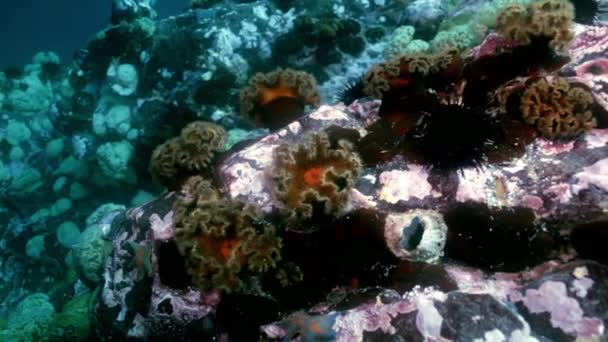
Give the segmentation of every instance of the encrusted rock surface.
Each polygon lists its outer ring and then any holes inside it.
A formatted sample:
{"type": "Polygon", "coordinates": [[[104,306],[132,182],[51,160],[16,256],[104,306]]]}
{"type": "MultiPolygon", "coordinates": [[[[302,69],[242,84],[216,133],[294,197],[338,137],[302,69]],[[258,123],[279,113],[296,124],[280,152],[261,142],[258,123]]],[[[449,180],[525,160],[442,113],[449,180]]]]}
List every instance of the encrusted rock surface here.
{"type": "MultiPolygon", "coordinates": [[[[431,287],[417,287],[405,291],[384,287],[366,291],[343,290],[343,294],[329,293],[328,299],[305,312],[286,312],[280,320],[263,326],[263,332],[270,339],[335,339],[343,341],[387,341],[389,335],[406,336],[408,341],[440,340],[469,341],[551,341],[596,340],[605,335],[608,322],[608,267],[591,261],[577,260],[570,250],[565,253],[556,249],[555,256],[562,258],[544,262],[526,271],[507,273],[489,273],[448,260],[438,267],[444,275],[431,287]]],[[[455,238],[444,233],[443,210],[455,204],[474,202],[502,208],[526,208],[533,212],[537,223],[545,230],[566,234],[576,225],[604,217],[608,207],[608,129],[595,129],[580,140],[568,142],[554,142],[538,139],[528,146],[524,155],[504,165],[492,165],[440,175],[398,159],[375,167],[366,167],[352,192],[346,211],[360,208],[373,209],[387,215],[384,235],[391,250],[402,259],[435,262],[442,256],[445,239],[455,238]],[[408,241],[403,240],[404,226],[417,227],[416,216],[425,229],[421,238],[429,241],[408,248],[408,241]],[[402,217],[402,224],[393,224],[402,217]]],[[[230,335],[230,328],[216,312],[223,298],[219,292],[203,293],[189,286],[172,242],[172,203],[175,195],[170,193],[115,219],[112,228],[113,251],[105,263],[103,287],[96,310],[96,330],[107,339],[131,337],[136,340],[163,338],[190,339],[209,339],[230,335]]],[[[227,196],[257,204],[268,214],[281,206],[273,200],[267,176],[274,148],[284,142],[297,143],[304,134],[333,126],[354,129],[365,135],[367,125],[377,119],[378,102],[356,102],[349,106],[323,106],[294,123],[245,147],[232,149],[217,167],[218,178],[227,196]]],[[[583,50],[562,71],[565,75],[578,66],[603,57],[587,51],[596,50],[596,45],[575,45],[583,50]]],[[[604,96],[603,79],[589,79],[598,99],[604,96]]],[[[404,272],[415,285],[430,273],[404,272]]],[[[571,75],[581,79],[588,76],[571,75]]]]}

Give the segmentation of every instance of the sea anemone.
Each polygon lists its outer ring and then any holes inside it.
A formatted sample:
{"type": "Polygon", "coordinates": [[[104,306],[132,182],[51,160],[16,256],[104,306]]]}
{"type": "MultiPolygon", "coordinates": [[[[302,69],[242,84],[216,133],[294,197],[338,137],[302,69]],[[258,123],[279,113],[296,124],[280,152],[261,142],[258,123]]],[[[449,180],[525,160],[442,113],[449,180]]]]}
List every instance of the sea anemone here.
{"type": "Polygon", "coordinates": [[[496,29],[500,33],[509,41],[518,45],[526,45],[535,40],[546,39],[550,47],[558,51],[565,51],[575,35],[570,31],[574,18],[574,8],[570,2],[566,0],[540,0],[542,1],[532,2],[528,7],[518,4],[510,5],[504,8],[498,15],[496,19],[496,29]]]}
{"type": "Polygon", "coordinates": [[[276,198],[283,203],[286,209],[290,212],[289,216],[293,220],[309,219],[315,215],[334,215],[344,208],[348,198],[349,191],[354,185],[360,173],[361,162],[351,143],[343,139],[339,140],[332,144],[329,136],[325,132],[306,136],[302,142],[296,145],[286,144],[281,145],[275,149],[273,167],[269,170],[276,198]]]}
{"type": "Polygon", "coordinates": [[[226,132],[221,126],[207,122],[200,121],[196,121],[189,124],[182,129],[180,136],[172,138],[156,148],[151,157],[149,169],[151,173],[156,180],[163,185],[171,189],[175,190],[175,185],[182,178],[203,172],[209,166],[212,159],[224,147],[226,132]]]}
{"type": "Polygon", "coordinates": [[[187,269],[194,283],[203,290],[218,288],[228,292],[241,290],[245,279],[252,275],[261,275],[276,267],[281,255],[282,241],[276,234],[275,228],[264,220],[259,209],[242,202],[220,198],[218,191],[200,177],[192,177],[187,181],[174,206],[175,240],[180,253],[186,260],[187,269]]]}
{"type": "Polygon", "coordinates": [[[542,78],[531,83],[523,92],[520,99],[520,111],[525,122],[536,127],[543,136],[550,139],[554,139],[575,137],[590,130],[596,126],[597,122],[591,110],[594,100],[593,96],[589,90],[582,86],[571,85],[565,78],[557,77],[552,79],[542,78]]]}
{"type": "Polygon", "coordinates": [[[241,113],[253,120],[255,124],[272,129],[280,128],[299,118],[304,112],[306,105],[318,106],[320,102],[320,94],[314,77],[307,73],[290,69],[279,68],[269,73],[257,73],[250,79],[248,85],[240,92],[241,113]]]}
{"type": "Polygon", "coordinates": [[[409,93],[414,93],[422,91],[426,88],[432,88],[441,87],[448,84],[458,76],[462,65],[462,62],[457,49],[447,49],[437,53],[416,53],[397,56],[387,61],[379,63],[371,67],[364,77],[363,86],[364,91],[367,95],[378,98],[383,98],[388,92],[409,93]]]}

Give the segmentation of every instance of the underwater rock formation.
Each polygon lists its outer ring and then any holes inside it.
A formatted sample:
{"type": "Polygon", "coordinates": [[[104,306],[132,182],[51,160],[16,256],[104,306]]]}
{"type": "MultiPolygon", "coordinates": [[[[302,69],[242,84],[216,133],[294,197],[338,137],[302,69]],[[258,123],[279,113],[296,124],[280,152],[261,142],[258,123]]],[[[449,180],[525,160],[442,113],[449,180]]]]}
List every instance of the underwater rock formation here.
{"type": "MultiPolygon", "coordinates": [[[[536,8],[517,5],[499,27],[504,36],[492,35],[468,55],[461,56],[453,49],[437,52],[442,47],[468,48],[475,40],[471,24],[435,27],[449,9],[437,1],[411,1],[411,6],[425,5],[425,17],[409,14],[410,24],[383,42],[382,36],[403,23],[393,1],[339,1],[321,21],[289,8],[323,7],[324,1],[232,1],[228,7],[217,1],[194,1],[192,11],[153,22],[152,1],[115,0],[112,25],[95,37],[78,56],[69,76],[73,90],[57,81],[62,68],[52,54],[39,56],[23,70],[7,70],[0,95],[6,125],[0,174],[7,227],[0,225],[0,311],[24,298],[23,288],[46,292],[44,327],[86,336],[88,324],[71,324],[69,311],[81,312],[91,296],[95,308],[94,331],[101,340],[259,339],[261,325],[269,339],[384,339],[389,333],[416,338],[447,338],[455,340],[533,338],[559,340],[592,338],[605,332],[606,318],[602,311],[604,292],[605,266],[579,261],[559,265],[550,261],[529,272],[521,271],[550,259],[588,258],[604,264],[608,155],[608,41],[605,27],[577,27],[572,33],[563,29],[573,16],[561,1],[541,1],[565,9],[560,17],[544,17],[543,23],[558,21],[557,29],[533,27],[536,8]],[[320,89],[306,76],[291,86],[253,81],[252,87],[269,87],[266,98],[256,91],[248,91],[247,116],[274,131],[244,132],[250,126],[237,113],[238,93],[252,73],[268,71],[280,48],[289,48],[294,30],[310,41],[293,56],[305,56],[300,66],[318,77],[320,89]],[[541,49],[540,59],[489,57],[513,49],[513,42],[537,39],[538,32],[557,38],[551,44],[563,50],[573,37],[569,60],[541,49]],[[136,202],[135,207],[124,214],[120,209],[79,226],[85,207],[107,202],[114,189],[126,195],[118,203],[136,202]],[[180,137],[156,151],[152,167],[158,181],[170,191],[142,206],[152,196],[131,196],[152,182],[147,177],[148,159],[158,145],[185,128],[180,137]],[[183,181],[194,173],[217,190],[180,213],[179,204],[191,199],[183,181]],[[375,69],[370,94],[383,101],[366,100],[361,73],[385,53],[397,57],[375,69]],[[496,120],[485,111],[486,95],[491,95],[515,120],[496,120]],[[339,97],[346,105],[317,105],[351,80],[339,97]],[[64,258],[72,280],[48,288],[63,272],[64,258]],[[416,120],[401,120],[399,108],[417,109],[416,120]],[[415,89],[419,100],[405,92],[383,96],[389,90],[415,89]],[[292,198],[317,190],[304,205],[292,198]],[[210,225],[228,227],[226,234],[211,234],[210,225]],[[292,225],[285,208],[301,212],[292,225]],[[40,280],[23,277],[34,269],[40,270],[40,280]],[[458,75],[463,59],[475,66],[458,75]],[[326,214],[301,223],[310,211],[326,214]],[[415,38],[439,31],[428,43],[415,38]],[[575,113],[554,116],[556,107],[575,113]],[[56,126],[51,136],[43,136],[51,123],[56,126]],[[229,272],[215,272],[223,260],[229,272]],[[386,152],[395,146],[403,153],[396,155],[386,152]],[[45,206],[36,201],[43,194],[48,197],[45,206]],[[372,14],[386,22],[369,22],[372,14]],[[319,108],[306,114],[305,104],[319,108]],[[326,64],[313,68],[315,57],[326,64]],[[492,145],[513,147],[505,152],[492,145]],[[550,65],[537,66],[551,56],[550,65]],[[567,320],[559,312],[574,313],[567,320]],[[292,187],[291,194],[276,189],[292,187]]],[[[11,333],[29,329],[13,318],[0,326],[11,333]]]]}
{"type": "Polygon", "coordinates": [[[537,341],[547,337],[554,341],[597,338],[605,333],[606,312],[602,309],[606,304],[606,292],[608,288],[602,278],[606,276],[607,268],[592,262],[573,262],[568,264],[546,263],[524,273],[505,273],[494,276],[488,276],[475,270],[461,267],[447,267],[447,273],[458,285],[458,290],[447,292],[431,289],[417,289],[400,296],[386,290],[375,296],[370,296],[358,307],[348,310],[336,310],[340,303],[326,302],[322,308],[299,314],[307,325],[288,317],[283,321],[264,326],[263,331],[270,337],[276,339],[293,336],[295,330],[301,336],[313,336],[312,340],[329,337],[338,341],[385,341],[395,336],[405,336],[412,341],[424,341],[430,339],[443,339],[456,341],[491,340],[524,340],[537,341]],[[589,301],[590,297],[603,298],[598,301],[589,301]]]}
{"type": "MultiPolygon", "coordinates": [[[[454,291],[418,290],[395,296],[389,287],[368,297],[360,295],[339,305],[330,301],[308,313],[298,313],[263,327],[268,337],[304,336],[336,338],[348,341],[363,337],[373,340],[381,340],[392,334],[405,336],[458,338],[527,337],[553,336],[557,338],[593,337],[601,335],[608,320],[600,310],[605,303],[590,300],[608,291],[602,281],[607,271],[605,266],[587,262],[562,263],[551,261],[523,273],[487,275],[480,270],[446,263],[445,272],[458,289],[454,291]],[[563,310],[577,310],[575,321],[564,321],[557,313],[563,310]],[[462,317],[480,317],[474,330],[462,317]]],[[[512,208],[521,207],[534,214],[535,223],[542,222],[550,231],[567,232],[577,223],[600,217],[605,205],[598,199],[606,197],[608,190],[602,176],[607,152],[608,134],[605,129],[594,129],[577,143],[549,141],[539,138],[529,145],[524,155],[505,165],[495,165],[438,176],[430,170],[399,160],[364,169],[349,197],[347,208],[373,209],[396,217],[417,208],[435,208],[417,212],[402,225],[386,223],[385,237],[387,245],[401,257],[432,262],[441,254],[447,234],[436,234],[443,230],[441,218],[451,206],[472,201],[492,207],[512,208]],[[407,254],[419,246],[424,246],[426,252],[407,254]]],[[[114,251],[106,262],[104,287],[97,312],[105,336],[111,330],[116,337],[127,334],[135,338],[158,336],[196,336],[206,338],[231,333],[226,319],[237,319],[220,303],[241,303],[243,310],[251,310],[248,297],[234,297],[192,289],[184,266],[179,266],[180,256],[172,240],[174,227],[172,205],[174,194],[170,193],[143,207],[134,209],[121,219],[114,222],[114,251]],[[194,332],[197,323],[207,328],[194,332]],[[139,298],[137,306],[126,298],[139,298]]],[[[298,142],[307,132],[324,130],[336,125],[362,131],[377,118],[378,103],[373,101],[343,106],[323,106],[284,128],[226,156],[218,167],[221,182],[229,197],[259,206],[267,214],[277,208],[267,170],[273,164],[272,151],[285,141],[298,142]]],[[[350,298],[348,288],[340,298],[350,298]]],[[[265,317],[273,317],[272,313],[264,312],[265,317]]]]}
{"type": "MultiPolygon", "coordinates": [[[[402,294],[389,287],[382,287],[367,291],[345,289],[334,293],[320,305],[290,314],[281,320],[270,317],[261,330],[270,338],[277,339],[299,335],[313,339],[328,338],[344,341],[366,340],[381,341],[392,335],[408,336],[415,340],[442,337],[457,340],[497,336],[538,338],[550,336],[553,340],[597,337],[602,335],[608,320],[605,310],[608,289],[605,280],[608,275],[608,268],[593,262],[583,261],[568,262],[548,261],[524,272],[487,274],[475,268],[451,264],[444,265],[445,280],[457,286],[451,290],[416,288],[402,294]],[[572,315],[564,318],[562,312],[567,312],[572,315]]],[[[170,194],[140,208],[133,209],[113,223],[112,232],[114,250],[105,263],[105,280],[96,309],[96,328],[102,341],[127,337],[138,340],[188,337],[209,340],[214,336],[235,333],[221,328],[240,321],[225,321],[239,318],[224,313],[223,300],[255,315],[265,315],[274,304],[256,302],[250,303],[246,296],[239,300],[215,290],[203,292],[189,286],[184,267],[180,265],[176,246],[172,241],[173,231],[171,203],[175,198],[170,194]]],[[[425,273],[408,275],[424,278],[425,273]]],[[[232,329],[240,329],[237,323],[232,329]]]]}
{"type": "MultiPolygon", "coordinates": [[[[605,178],[608,135],[605,129],[593,129],[575,143],[571,141],[553,141],[537,138],[529,144],[522,155],[505,164],[486,165],[482,168],[465,168],[458,172],[439,173],[401,159],[362,168],[360,178],[349,192],[347,210],[370,209],[386,214],[384,238],[389,249],[399,257],[415,261],[460,260],[458,237],[445,234],[465,220],[486,220],[478,216],[467,216],[468,207],[502,208],[498,215],[505,216],[504,226],[523,227],[537,238],[536,243],[549,249],[538,259],[529,259],[531,255],[500,254],[500,250],[472,251],[462,260],[470,262],[476,255],[486,260],[476,264],[485,269],[520,269],[560,253],[553,241],[559,234],[566,234],[580,223],[602,218],[605,203],[600,200],[608,194],[605,178]],[[545,236],[537,229],[543,225],[550,233],[545,236]],[[506,258],[511,264],[501,266],[500,258],[506,258]]],[[[415,290],[404,296],[379,295],[380,304],[368,304],[360,298],[345,309],[333,311],[331,301],[321,310],[295,313],[263,328],[270,338],[301,336],[350,340],[364,337],[379,340],[390,334],[424,337],[471,338],[550,336],[556,339],[601,336],[607,320],[598,309],[605,304],[587,301],[606,291],[600,279],[605,276],[606,268],[594,263],[577,262],[561,265],[557,262],[548,262],[526,272],[489,276],[479,270],[448,263],[444,269],[457,287],[457,291],[415,290]],[[568,308],[577,312],[575,321],[563,321],[557,313],[568,308]],[[460,317],[483,317],[474,329],[460,317]],[[549,293],[555,297],[551,302],[546,301],[549,293]],[[310,331],[312,324],[320,328],[310,331]]],[[[149,230],[138,237],[151,246],[153,272],[140,277],[116,279],[108,276],[129,265],[129,253],[119,252],[108,259],[105,291],[100,308],[121,307],[126,320],[112,327],[125,332],[143,322],[164,322],[181,334],[188,334],[188,320],[176,314],[197,307],[202,310],[189,321],[208,321],[210,326],[226,324],[214,313],[221,301],[217,293],[195,295],[188,286],[189,278],[165,267],[165,260],[177,257],[176,247],[171,247],[173,224],[169,203],[174,199],[171,194],[147,206],[132,211],[120,229],[149,230]],[[152,308],[148,316],[140,315],[124,301],[125,296],[135,290],[138,281],[151,288],[152,300],[145,300],[152,308]],[[113,284],[118,281],[130,283],[127,287],[113,284]],[[157,296],[164,293],[163,308],[157,296]]],[[[379,103],[373,102],[356,102],[349,106],[323,106],[282,129],[240,149],[223,159],[218,168],[220,180],[229,197],[259,206],[267,214],[280,208],[275,199],[272,179],[267,173],[273,163],[273,151],[284,142],[297,143],[309,132],[320,132],[336,126],[362,131],[377,119],[379,103]]],[[[580,54],[577,63],[582,64],[593,61],[595,54],[580,54]]],[[[496,237],[473,235],[479,245],[484,245],[496,237]]],[[[511,246],[515,251],[530,248],[525,241],[522,247],[511,246]]],[[[210,328],[206,336],[223,333],[210,328]]],[[[561,71],[566,73],[576,67],[569,64],[561,71]]],[[[595,97],[600,96],[592,85],[586,80],[595,97]]],[[[223,308],[220,317],[231,317],[223,308]]],[[[377,301],[370,295],[367,303],[377,301]]],[[[125,249],[114,242],[118,251],[125,249]]]]}

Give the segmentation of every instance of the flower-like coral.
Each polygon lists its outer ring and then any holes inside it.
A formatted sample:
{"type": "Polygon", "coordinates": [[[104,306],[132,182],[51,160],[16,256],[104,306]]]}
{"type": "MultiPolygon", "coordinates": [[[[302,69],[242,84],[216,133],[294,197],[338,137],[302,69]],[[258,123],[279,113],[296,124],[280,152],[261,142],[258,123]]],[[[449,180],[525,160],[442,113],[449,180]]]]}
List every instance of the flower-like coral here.
{"type": "MultiPolygon", "coordinates": [[[[408,161],[447,171],[467,167],[479,166],[482,162],[501,163],[523,154],[526,144],[532,141],[536,133],[530,126],[509,115],[514,107],[510,101],[512,92],[518,93],[517,100],[522,94],[521,87],[516,86],[531,75],[547,75],[560,69],[570,58],[562,53],[573,38],[571,30],[573,16],[572,5],[565,0],[540,0],[527,6],[511,5],[504,9],[497,20],[497,29],[503,38],[484,41],[483,54],[461,54],[458,50],[452,49],[433,54],[411,54],[396,57],[372,67],[363,79],[365,94],[382,99],[379,111],[380,119],[368,128],[368,134],[356,143],[366,165],[389,160],[398,154],[405,156],[408,161]]],[[[528,122],[536,124],[545,136],[574,136],[596,125],[590,111],[590,95],[581,87],[575,87],[572,94],[561,101],[572,101],[577,94],[581,97],[573,107],[565,107],[566,112],[574,110],[574,117],[560,117],[559,128],[555,116],[535,114],[529,116],[528,122]]]]}
{"type": "Polygon", "coordinates": [[[240,93],[241,110],[242,114],[252,119],[256,124],[273,129],[278,129],[290,123],[302,115],[306,105],[318,106],[320,102],[320,94],[314,77],[308,73],[289,69],[279,68],[269,73],[257,73],[250,79],[248,84],[240,93]]]}
{"type": "Polygon", "coordinates": [[[294,146],[287,144],[280,145],[274,152],[274,161],[270,176],[273,182],[275,196],[280,200],[291,213],[291,218],[296,220],[310,218],[314,215],[334,215],[343,209],[348,199],[349,190],[355,183],[360,173],[361,162],[351,143],[343,139],[337,141],[333,144],[326,132],[310,135],[305,137],[303,142],[294,146]]]}
{"type": "Polygon", "coordinates": [[[535,125],[539,132],[545,137],[551,139],[574,137],[586,132],[597,125],[591,109],[594,102],[593,96],[590,91],[581,86],[572,86],[565,78],[557,77],[551,80],[543,78],[532,83],[524,90],[520,100],[520,110],[525,122],[531,125],[535,125]]]}
{"type": "Polygon", "coordinates": [[[384,94],[390,90],[395,91],[400,91],[403,89],[421,88],[428,85],[429,81],[433,80],[434,76],[441,75],[447,76],[459,68],[461,62],[456,49],[447,49],[435,54],[423,53],[419,53],[407,54],[395,57],[387,61],[379,63],[371,67],[363,78],[363,90],[367,95],[378,98],[383,98],[384,94]]]}
{"type": "Polygon", "coordinates": [[[181,193],[174,205],[175,240],[181,255],[185,257],[188,271],[194,283],[203,290],[218,288],[230,292],[241,290],[246,277],[265,273],[276,267],[281,255],[282,241],[276,234],[274,227],[264,221],[259,209],[241,202],[220,198],[218,191],[200,177],[194,176],[187,180],[181,193]]]}
{"type": "Polygon", "coordinates": [[[570,29],[574,19],[574,7],[568,0],[542,0],[541,1],[533,2],[528,7],[517,4],[510,5],[504,8],[498,15],[496,21],[496,28],[506,39],[516,44],[525,45],[529,44],[534,38],[544,38],[549,39],[549,46],[556,50],[562,51],[566,49],[574,37],[570,29]]]}
{"type": "Polygon", "coordinates": [[[162,184],[168,187],[172,186],[180,176],[187,176],[199,173],[207,167],[216,153],[222,149],[225,143],[226,132],[221,126],[203,121],[196,121],[189,124],[182,129],[180,136],[172,138],[156,148],[152,155],[150,163],[150,171],[155,178],[162,184]]]}

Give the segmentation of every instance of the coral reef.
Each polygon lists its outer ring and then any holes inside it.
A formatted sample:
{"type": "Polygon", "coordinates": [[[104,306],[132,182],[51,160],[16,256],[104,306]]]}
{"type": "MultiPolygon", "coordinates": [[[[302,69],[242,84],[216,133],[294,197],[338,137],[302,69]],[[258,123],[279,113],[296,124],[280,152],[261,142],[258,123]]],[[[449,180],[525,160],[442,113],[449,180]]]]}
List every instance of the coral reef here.
{"type": "Polygon", "coordinates": [[[360,173],[361,163],[358,156],[354,153],[352,144],[345,140],[332,142],[327,134],[321,133],[306,137],[302,142],[294,146],[286,144],[277,147],[274,152],[274,165],[268,172],[274,185],[274,193],[276,197],[290,212],[290,217],[293,221],[307,219],[317,215],[336,215],[343,209],[348,199],[350,189],[355,183],[360,173]]]}
{"type": "Polygon", "coordinates": [[[150,171],[153,175],[160,183],[169,188],[173,188],[175,180],[195,174],[203,172],[209,165],[213,157],[224,148],[226,133],[222,126],[206,122],[196,121],[189,124],[182,129],[180,136],[173,138],[156,148],[151,157],[150,164],[150,171]]]}
{"type": "Polygon", "coordinates": [[[522,116],[526,123],[536,126],[542,136],[551,139],[576,137],[594,128],[597,124],[592,112],[592,107],[594,100],[591,92],[584,87],[569,84],[565,78],[558,77],[550,80],[542,79],[532,82],[522,93],[520,101],[520,108],[522,116]]]}
{"type": "Polygon", "coordinates": [[[595,110],[596,102],[586,86],[566,79],[537,76],[549,74],[565,64],[569,59],[564,53],[574,36],[571,32],[572,18],[572,6],[564,1],[546,0],[527,5],[513,4],[503,9],[497,20],[497,29],[503,36],[500,42],[489,36],[484,45],[490,49],[483,51],[479,50],[468,56],[461,55],[458,50],[471,44],[464,42],[462,46],[446,44],[449,49],[436,53],[404,54],[372,66],[364,78],[364,91],[369,95],[383,100],[379,110],[381,119],[371,127],[371,132],[357,144],[367,165],[390,159],[390,153],[403,155],[406,160],[443,171],[447,171],[482,165],[488,162],[501,163],[523,154],[522,144],[530,143],[535,135],[518,120],[535,125],[540,134],[550,139],[575,137],[596,126],[595,110]],[[463,135],[459,133],[469,130],[476,133],[463,135]]]}
{"type": "Polygon", "coordinates": [[[314,77],[307,73],[289,69],[283,69],[279,68],[267,74],[257,73],[249,80],[248,86],[242,89],[240,94],[241,112],[253,120],[258,125],[275,129],[282,127],[296,119],[302,114],[306,105],[318,106],[320,102],[320,95],[314,77]]]}
{"type": "Polygon", "coordinates": [[[528,45],[535,39],[549,39],[549,47],[562,51],[566,49],[574,37],[574,35],[571,31],[571,24],[574,18],[574,8],[569,1],[559,0],[544,0],[532,3],[526,7],[522,5],[510,5],[503,9],[498,15],[496,19],[496,29],[509,41],[515,44],[528,45]]]}
{"type": "Polygon", "coordinates": [[[265,273],[276,267],[281,255],[281,239],[276,236],[275,228],[264,222],[260,212],[253,207],[241,202],[218,198],[218,193],[212,189],[210,184],[196,176],[189,179],[184,186],[184,194],[178,197],[174,208],[175,240],[181,254],[185,257],[188,270],[194,284],[204,290],[219,289],[229,292],[242,290],[244,282],[241,278],[248,273],[265,273]]]}

